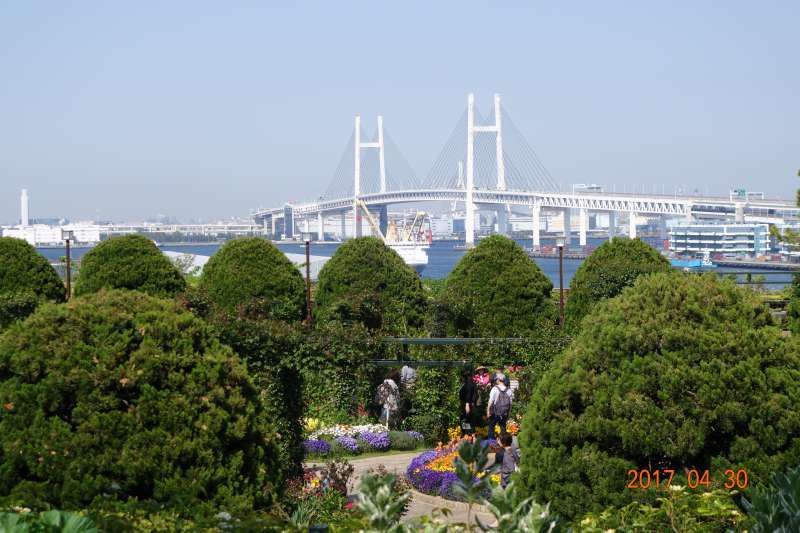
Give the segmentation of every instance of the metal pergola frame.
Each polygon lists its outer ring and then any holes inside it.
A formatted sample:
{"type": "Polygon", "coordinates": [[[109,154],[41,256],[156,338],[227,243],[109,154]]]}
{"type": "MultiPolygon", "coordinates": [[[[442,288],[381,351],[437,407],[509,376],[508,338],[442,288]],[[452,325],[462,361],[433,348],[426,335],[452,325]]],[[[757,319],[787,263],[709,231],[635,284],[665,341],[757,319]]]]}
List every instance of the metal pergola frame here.
{"type": "Polygon", "coordinates": [[[430,337],[388,337],[383,340],[388,344],[402,345],[402,353],[398,359],[375,359],[370,362],[380,367],[398,367],[402,366],[417,367],[457,367],[474,366],[480,362],[474,359],[428,360],[412,360],[408,354],[408,347],[412,345],[417,346],[452,346],[480,344],[522,343],[530,341],[524,338],[513,338],[491,337],[486,338],[430,337]]]}

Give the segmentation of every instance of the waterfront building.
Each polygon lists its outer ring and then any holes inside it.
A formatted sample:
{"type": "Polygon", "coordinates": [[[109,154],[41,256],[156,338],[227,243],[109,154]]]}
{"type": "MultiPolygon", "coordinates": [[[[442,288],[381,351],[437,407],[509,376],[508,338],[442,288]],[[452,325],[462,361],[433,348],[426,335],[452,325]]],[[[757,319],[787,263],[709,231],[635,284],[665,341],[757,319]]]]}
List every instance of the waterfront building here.
{"type": "Polygon", "coordinates": [[[72,223],[64,225],[52,225],[38,224],[12,227],[3,229],[2,234],[5,237],[11,237],[24,240],[34,246],[42,246],[63,245],[62,231],[72,231],[75,243],[92,244],[100,241],[100,226],[90,223],[72,223]]]}
{"type": "Polygon", "coordinates": [[[717,254],[758,256],[767,254],[771,250],[769,228],[767,224],[732,224],[692,223],[684,222],[673,225],[669,232],[669,245],[671,250],[678,253],[699,254],[706,252],[717,254]]]}

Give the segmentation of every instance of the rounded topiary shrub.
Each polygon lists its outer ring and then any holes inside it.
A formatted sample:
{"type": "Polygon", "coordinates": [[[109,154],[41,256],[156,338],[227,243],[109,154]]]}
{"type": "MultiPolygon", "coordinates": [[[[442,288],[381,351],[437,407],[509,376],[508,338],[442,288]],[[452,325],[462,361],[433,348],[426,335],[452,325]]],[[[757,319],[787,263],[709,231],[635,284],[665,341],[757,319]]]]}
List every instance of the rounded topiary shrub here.
{"type": "Polygon", "coordinates": [[[555,512],[570,517],[656,496],[651,492],[626,488],[629,469],[674,469],[674,485],[687,485],[685,468],[708,469],[715,485],[724,482],[724,469],[747,469],[751,485],[768,480],[771,473],[800,462],[800,356],[795,338],[784,338],[756,294],[712,275],[700,276],[672,272],[642,277],[616,298],[600,303],[583,322],[580,333],[539,381],[524,419],[520,443],[522,452],[521,481],[539,503],[551,501],[555,512]]]}
{"type": "Polygon", "coordinates": [[[171,261],[163,254],[151,240],[139,235],[128,235],[109,239],[100,243],[81,258],[79,273],[75,288],[76,296],[96,292],[104,288],[138,290],[152,295],[170,297],[184,290],[186,286],[185,280],[171,261]]]}
{"type": "Polygon", "coordinates": [[[206,291],[211,301],[221,308],[232,310],[240,306],[257,307],[258,315],[287,320],[300,320],[304,315],[305,303],[304,282],[299,271],[278,248],[268,241],[258,237],[236,239],[227,243],[218,250],[205,265],[199,286],[206,291]]]}
{"type": "Polygon", "coordinates": [[[246,512],[270,503],[278,478],[272,432],[266,424],[259,397],[242,362],[212,334],[209,326],[174,303],[134,291],[101,291],[63,305],[45,304],[26,320],[12,326],[0,339],[0,494],[0,506],[24,505],[35,508],[79,509],[133,501],[171,509],[186,517],[222,510],[231,513],[246,512]]]}
{"type": "Polygon", "coordinates": [[[671,269],[670,262],[651,246],[640,239],[615,238],[602,244],[581,264],[571,282],[565,311],[567,323],[570,328],[577,327],[583,319],[599,301],[617,296],[626,287],[632,285],[639,276],[659,272],[665,272],[671,269]]]}
{"type": "Polygon", "coordinates": [[[321,321],[336,320],[347,322],[360,322],[372,329],[381,329],[401,333],[421,327],[424,322],[426,303],[421,282],[415,271],[404,262],[402,258],[379,239],[374,237],[364,237],[350,240],[341,245],[331,259],[326,262],[320,272],[315,298],[317,314],[321,321]]]}
{"type": "Polygon", "coordinates": [[[552,283],[517,243],[504,236],[494,235],[483,240],[474,248],[465,254],[448,277],[440,298],[449,316],[451,332],[460,335],[483,337],[533,337],[544,327],[550,326],[556,321],[556,310],[550,298],[552,283]]]}
{"type": "Polygon", "coordinates": [[[42,300],[64,302],[66,295],[64,284],[53,267],[48,262],[35,248],[23,240],[9,237],[0,237],[0,329],[15,321],[30,314],[42,300]]]}

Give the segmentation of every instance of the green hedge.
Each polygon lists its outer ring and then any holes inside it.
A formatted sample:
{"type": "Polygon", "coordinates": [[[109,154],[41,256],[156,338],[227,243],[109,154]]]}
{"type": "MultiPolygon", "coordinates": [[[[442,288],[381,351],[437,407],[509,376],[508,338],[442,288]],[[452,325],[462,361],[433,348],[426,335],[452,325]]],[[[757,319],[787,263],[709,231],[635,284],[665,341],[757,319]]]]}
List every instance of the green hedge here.
{"type": "Polygon", "coordinates": [[[542,328],[554,324],[558,316],[550,297],[552,283],[519,245],[507,237],[495,235],[481,241],[476,247],[466,253],[448,277],[439,299],[441,305],[437,311],[447,318],[435,317],[434,322],[438,324],[446,322],[448,333],[465,336],[482,337],[536,337],[542,328]]]}
{"type": "Polygon", "coordinates": [[[331,259],[326,262],[320,272],[315,294],[316,317],[322,322],[339,321],[345,323],[360,323],[371,329],[379,329],[397,334],[409,334],[419,330],[423,326],[426,310],[426,301],[421,282],[415,271],[407,265],[400,256],[376,237],[365,237],[350,240],[339,246],[331,259]]]}
{"type": "Polygon", "coordinates": [[[521,479],[537,501],[551,501],[555,511],[569,517],[627,503],[649,493],[625,488],[627,469],[670,468],[682,473],[685,468],[709,469],[718,474],[726,468],[747,468],[752,484],[766,481],[770,473],[798,463],[800,452],[800,352],[796,338],[784,338],[756,294],[711,274],[703,276],[666,273],[640,278],[619,297],[600,304],[583,322],[581,332],[541,379],[528,408],[520,439],[522,451],[521,479]]]}
{"type": "Polygon", "coordinates": [[[318,419],[326,423],[344,423],[366,414],[378,415],[374,400],[378,385],[383,381],[386,370],[378,367],[371,361],[384,358],[387,348],[382,338],[374,336],[371,331],[360,324],[345,325],[337,322],[321,324],[303,342],[302,364],[303,390],[306,417],[318,419]]]}
{"type": "Polygon", "coordinates": [[[267,424],[258,394],[240,360],[214,336],[210,327],[172,302],[131,291],[101,291],[63,305],[45,304],[26,320],[10,327],[0,338],[0,436],[0,506],[22,505],[36,509],[80,509],[125,501],[150,502],[188,516],[225,510],[231,513],[246,512],[271,504],[279,482],[273,433],[267,424]]]}
{"type": "Polygon", "coordinates": [[[93,293],[103,289],[122,289],[137,290],[159,297],[172,297],[184,290],[186,286],[186,282],[176,267],[156,246],[153,242],[139,235],[126,235],[105,240],[86,253],[81,260],[79,273],[75,287],[75,295],[83,295],[93,293]]]}
{"type": "Polygon", "coordinates": [[[266,416],[270,421],[278,436],[276,443],[280,459],[281,479],[286,480],[301,473],[303,456],[301,421],[303,417],[302,372],[303,364],[302,355],[303,331],[296,326],[275,320],[253,319],[245,316],[220,312],[209,319],[216,328],[222,341],[232,348],[247,364],[250,375],[259,392],[266,416]]]}
{"type": "Polygon", "coordinates": [[[305,301],[304,282],[298,270],[278,248],[268,241],[260,238],[253,237],[236,239],[225,244],[210,258],[203,270],[200,287],[206,291],[209,297],[219,308],[231,311],[243,305],[251,307],[258,316],[286,320],[299,320],[305,316],[305,301]]]}
{"type": "Polygon", "coordinates": [[[572,279],[565,311],[568,328],[577,328],[580,322],[599,301],[617,296],[626,287],[632,285],[639,276],[659,272],[666,272],[671,270],[670,262],[651,246],[639,239],[615,238],[599,246],[580,266],[572,279]]]}

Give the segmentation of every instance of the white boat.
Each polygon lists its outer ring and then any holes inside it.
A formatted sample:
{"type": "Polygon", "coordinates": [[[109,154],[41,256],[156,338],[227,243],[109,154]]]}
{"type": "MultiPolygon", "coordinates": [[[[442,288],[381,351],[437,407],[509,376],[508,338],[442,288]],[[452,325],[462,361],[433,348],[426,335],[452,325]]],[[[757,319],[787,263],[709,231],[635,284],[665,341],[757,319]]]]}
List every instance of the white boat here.
{"type": "Polygon", "coordinates": [[[428,263],[427,249],[430,247],[426,244],[394,242],[395,243],[387,243],[387,246],[396,251],[405,262],[421,274],[428,263]]]}
{"type": "Polygon", "coordinates": [[[428,263],[427,251],[430,246],[431,238],[430,230],[423,232],[423,225],[426,218],[425,213],[419,211],[409,226],[398,229],[394,223],[390,221],[386,236],[381,231],[378,223],[369,211],[365,202],[358,200],[358,204],[375,234],[379,236],[387,246],[397,252],[403,260],[420,275],[428,263]]]}

